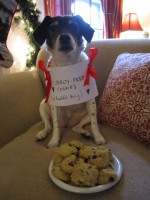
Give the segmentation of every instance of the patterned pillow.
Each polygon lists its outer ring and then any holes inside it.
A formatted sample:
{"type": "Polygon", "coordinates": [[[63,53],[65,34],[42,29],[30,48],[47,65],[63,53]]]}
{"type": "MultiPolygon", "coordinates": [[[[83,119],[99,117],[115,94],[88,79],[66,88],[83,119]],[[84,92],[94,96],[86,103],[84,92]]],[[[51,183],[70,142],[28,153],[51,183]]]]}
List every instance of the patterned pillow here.
{"type": "Polygon", "coordinates": [[[98,120],[108,125],[114,126],[120,128],[131,135],[136,137],[136,138],[150,146],[150,53],[138,53],[132,54],[128,53],[124,53],[119,55],[116,61],[110,74],[103,93],[99,101],[98,108],[98,120]]]}

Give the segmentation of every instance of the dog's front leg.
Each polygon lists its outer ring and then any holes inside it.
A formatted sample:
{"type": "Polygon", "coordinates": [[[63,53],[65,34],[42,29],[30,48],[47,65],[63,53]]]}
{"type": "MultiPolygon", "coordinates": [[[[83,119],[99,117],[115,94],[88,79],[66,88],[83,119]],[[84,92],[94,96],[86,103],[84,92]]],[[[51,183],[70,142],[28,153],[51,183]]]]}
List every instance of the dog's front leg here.
{"type": "Polygon", "coordinates": [[[43,100],[40,104],[40,105],[39,109],[42,120],[44,123],[44,129],[39,132],[38,133],[36,136],[36,140],[39,141],[40,141],[46,138],[48,134],[49,134],[52,128],[50,122],[50,115],[51,111],[50,113],[50,108],[49,104],[45,103],[45,100],[43,100]]]}
{"type": "Polygon", "coordinates": [[[51,110],[53,123],[53,128],[52,137],[50,141],[51,142],[49,142],[47,147],[50,148],[52,148],[58,146],[60,138],[60,132],[58,120],[58,110],[56,106],[51,106],[51,110]]]}
{"type": "Polygon", "coordinates": [[[91,127],[93,136],[96,144],[104,145],[105,144],[105,140],[101,133],[100,133],[97,121],[97,117],[96,104],[95,99],[93,99],[89,101],[88,100],[87,105],[88,113],[90,117],[91,123],[91,127]]]}

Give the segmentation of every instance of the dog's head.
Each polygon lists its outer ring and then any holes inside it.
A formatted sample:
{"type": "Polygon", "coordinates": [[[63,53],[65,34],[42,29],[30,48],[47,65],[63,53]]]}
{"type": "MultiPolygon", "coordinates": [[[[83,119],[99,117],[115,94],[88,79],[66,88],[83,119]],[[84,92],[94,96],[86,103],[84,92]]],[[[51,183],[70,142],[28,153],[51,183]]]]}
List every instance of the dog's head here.
{"type": "Polygon", "coordinates": [[[33,35],[35,39],[40,46],[46,41],[46,43],[49,49],[59,51],[64,53],[68,53],[73,51],[82,44],[83,40],[82,36],[83,37],[84,37],[87,42],[91,42],[94,32],[94,31],[90,26],[90,25],[85,22],[79,15],[75,16],[66,16],[60,17],[62,16],[54,17],[46,16],[43,21],[37,28],[34,32],[33,35]]]}

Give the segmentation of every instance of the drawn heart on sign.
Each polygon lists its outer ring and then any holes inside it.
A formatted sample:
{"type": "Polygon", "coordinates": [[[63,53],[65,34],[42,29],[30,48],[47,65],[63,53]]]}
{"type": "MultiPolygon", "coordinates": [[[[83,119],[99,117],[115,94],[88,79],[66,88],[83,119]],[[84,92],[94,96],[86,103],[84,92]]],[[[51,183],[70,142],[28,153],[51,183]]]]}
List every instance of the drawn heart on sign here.
{"type": "Polygon", "coordinates": [[[89,95],[90,90],[88,89],[86,90],[89,95]]]}
{"type": "Polygon", "coordinates": [[[53,93],[54,91],[54,87],[52,87],[53,93]]]}

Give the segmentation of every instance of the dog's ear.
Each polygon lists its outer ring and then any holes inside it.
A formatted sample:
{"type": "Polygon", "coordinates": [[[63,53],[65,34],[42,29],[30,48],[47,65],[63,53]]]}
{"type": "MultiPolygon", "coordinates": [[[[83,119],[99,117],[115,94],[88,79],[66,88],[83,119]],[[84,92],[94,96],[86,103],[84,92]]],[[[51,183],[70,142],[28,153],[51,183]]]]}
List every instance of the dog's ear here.
{"type": "Polygon", "coordinates": [[[52,18],[50,16],[46,16],[42,22],[36,29],[33,34],[33,36],[37,43],[41,46],[44,42],[47,37],[47,33],[48,33],[49,26],[52,22],[52,18]]]}
{"type": "Polygon", "coordinates": [[[77,16],[74,16],[75,21],[79,24],[80,29],[83,36],[86,40],[89,44],[90,43],[93,37],[94,33],[95,32],[93,28],[91,28],[91,26],[83,20],[81,16],[79,15],[75,15],[77,16]]]}

